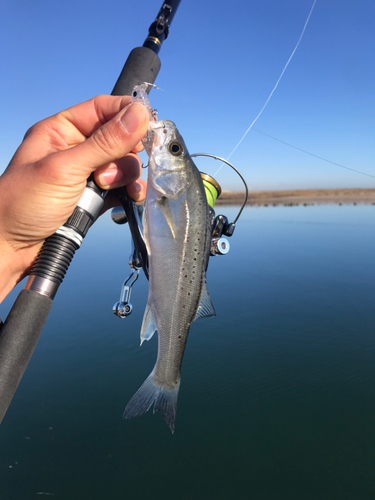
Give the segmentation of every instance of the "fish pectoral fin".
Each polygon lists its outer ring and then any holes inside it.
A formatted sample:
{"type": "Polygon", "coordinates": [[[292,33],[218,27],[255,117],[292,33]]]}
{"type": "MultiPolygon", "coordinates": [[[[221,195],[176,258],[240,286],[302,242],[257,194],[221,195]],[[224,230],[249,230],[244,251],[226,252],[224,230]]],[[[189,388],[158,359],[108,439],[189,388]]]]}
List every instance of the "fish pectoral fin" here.
{"type": "Polygon", "coordinates": [[[175,229],[174,231],[175,224],[173,216],[168,202],[168,198],[164,197],[162,197],[157,199],[157,204],[161,211],[165,219],[173,237],[175,240],[175,229]]]}
{"type": "Polygon", "coordinates": [[[145,243],[148,256],[149,258],[151,255],[151,248],[149,243],[148,230],[148,211],[145,211],[143,226],[143,235],[145,243]]]}
{"type": "Polygon", "coordinates": [[[149,304],[147,304],[144,315],[140,334],[141,344],[142,346],[143,341],[147,339],[147,341],[151,339],[156,330],[156,328],[151,308],[149,304]]]}
{"type": "Polygon", "coordinates": [[[207,317],[216,316],[215,310],[210,297],[207,286],[206,282],[204,282],[204,284],[202,288],[202,291],[200,301],[194,321],[201,318],[207,317]]]}

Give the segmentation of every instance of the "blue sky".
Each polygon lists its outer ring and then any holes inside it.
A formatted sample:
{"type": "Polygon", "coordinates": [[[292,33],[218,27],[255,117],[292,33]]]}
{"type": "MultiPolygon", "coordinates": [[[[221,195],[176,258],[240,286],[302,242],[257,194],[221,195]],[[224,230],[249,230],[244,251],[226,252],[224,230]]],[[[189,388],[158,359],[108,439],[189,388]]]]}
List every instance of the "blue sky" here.
{"type": "MultiPolygon", "coordinates": [[[[375,4],[373,0],[318,0],[303,38],[277,89],[263,113],[230,160],[242,172],[251,189],[328,188],[343,187],[375,187],[375,32],[374,28],[375,4]],[[374,176],[369,177],[338,167],[278,142],[283,141],[321,157],[374,176]]],[[[159,53],[163,65],[155,83],[164,90],[150,93],[151,104],[158,109],[160,119],[169,119],[176,123],[191,153],[204,152],[227,157],[263,106],[296,44],[314,0],[241,0],[231,3],[214,0],[182,0],[167,39],[159,53]]],[[[162,2],[158,0],[129,1],[33,0],[0,0],[0,137],[0,173],[5,168],[28,127],[37,121],[67,107],[102,93],[110,93],[131,49],[142,44],[162,2]]],[[[224,189],[241,189],[235,174],[224,167],[216,177],[224,189]]],[[[220,165],[216,161],[200,160],[198,166],[212,175],[220,165]]]]}

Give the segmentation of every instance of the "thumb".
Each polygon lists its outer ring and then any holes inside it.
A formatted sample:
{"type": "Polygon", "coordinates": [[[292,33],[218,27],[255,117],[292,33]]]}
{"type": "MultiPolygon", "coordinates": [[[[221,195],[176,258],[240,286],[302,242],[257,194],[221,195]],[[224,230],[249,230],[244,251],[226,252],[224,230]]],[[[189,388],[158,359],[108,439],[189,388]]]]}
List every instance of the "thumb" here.
{"type": "Polygon", "coordinates": [[[73,147],[54,154],[54,158],[60,165],[64,165],[64,174],[71,178],[75,177],[77,181],[84,180],[95,170],[101,166],[119,159],[127,155],[141,141],[142,137],[146,134],[149,120],[147,109],[142,104],[136,103],[132,103],[123,109],[109,121],[96,130],[93,134],[81,143],[73,147]]]}

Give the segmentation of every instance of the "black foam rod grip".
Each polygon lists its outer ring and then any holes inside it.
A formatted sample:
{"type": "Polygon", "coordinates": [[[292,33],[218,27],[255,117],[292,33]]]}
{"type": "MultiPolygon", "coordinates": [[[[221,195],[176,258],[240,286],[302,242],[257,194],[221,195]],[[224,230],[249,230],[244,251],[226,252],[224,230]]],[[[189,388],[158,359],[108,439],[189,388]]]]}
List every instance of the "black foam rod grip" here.
{"type": "Polygon", "coordinates": [[[131,92],[135,85],[145,82],[150,83],[154,83],[161,66],[161,62],[157,54],[149,48],[143,47],[137,47],[131,51],[127,59],[120,75],[112,92],[112,95],[131,95],[131,92]]]}
{"type": "Polygon", "coordinates": [[[0,331],[0,424],[4,416],[34,350],[48,315],[53,301],[51,298],[33,291],[27,290],[22,290],[14,304],[7,318],[0,331]]]}

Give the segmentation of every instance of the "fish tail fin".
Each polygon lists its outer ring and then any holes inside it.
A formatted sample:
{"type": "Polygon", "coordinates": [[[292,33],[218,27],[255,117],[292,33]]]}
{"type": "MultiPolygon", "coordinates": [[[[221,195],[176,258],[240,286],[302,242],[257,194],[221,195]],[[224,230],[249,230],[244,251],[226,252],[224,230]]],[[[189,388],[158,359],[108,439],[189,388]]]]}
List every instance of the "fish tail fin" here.
{"type": "Polygon", "coordinates": [[[177,401],[180,383],[179,381],[178,384],[172,389],[161,388],[157,398],[155,399],[154,412],[159,412],[163,417],[165,421],[171,430],[172,434],[174,433],[177,408],[177,401]]]}
{"type": "Polygon", "coordinates": [[[153,412],[159,412],[162,416],[171,430],[172,434],[174,433],[177,407],[177,399],[179,390],[180,382],[172,389],[165,388],[156,384],[153,379],[153,371],[127,404],[122,418],[128,419],[145,414],[151,407],[154,403],[154,408],[153,412]]]}

